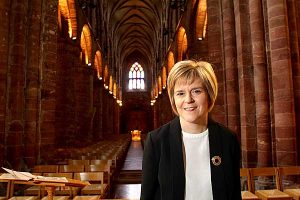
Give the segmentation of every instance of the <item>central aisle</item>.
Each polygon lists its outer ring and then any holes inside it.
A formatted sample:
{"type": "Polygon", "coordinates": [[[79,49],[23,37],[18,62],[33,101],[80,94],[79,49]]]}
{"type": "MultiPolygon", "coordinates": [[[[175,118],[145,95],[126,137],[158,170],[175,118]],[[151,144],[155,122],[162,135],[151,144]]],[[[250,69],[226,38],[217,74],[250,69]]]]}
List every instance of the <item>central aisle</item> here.
{"type": "Polygon", "coordinates": [[[143,151],[142,145],[141,141],[132,141],[128,151],[122,168],[119,175],[117,183],[114,187],[114,193],[113,198],[117,199],[121,199],[121,198],[133,200],[134,199],[138,199],[140,198],[141,186],[141,173],[142,169],[143,151]]]}
{"type": "Polygon", "coordinates": [[[132,141],[127,154],[122,170],[142,170],[143,151],[142,145],[140,141],[132,141]]]}

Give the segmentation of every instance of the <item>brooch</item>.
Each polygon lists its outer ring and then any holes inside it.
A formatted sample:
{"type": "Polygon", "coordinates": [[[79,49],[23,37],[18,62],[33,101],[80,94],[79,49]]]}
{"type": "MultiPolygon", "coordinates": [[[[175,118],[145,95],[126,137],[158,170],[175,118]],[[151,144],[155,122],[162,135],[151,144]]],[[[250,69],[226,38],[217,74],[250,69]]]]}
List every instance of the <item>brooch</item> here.
{"type": "Polygon", "coordinates": [[[213,156],[211,160],[213,164],[213,165],[218,166],[221,164],[221,157],[219,156],[213,156]]]}

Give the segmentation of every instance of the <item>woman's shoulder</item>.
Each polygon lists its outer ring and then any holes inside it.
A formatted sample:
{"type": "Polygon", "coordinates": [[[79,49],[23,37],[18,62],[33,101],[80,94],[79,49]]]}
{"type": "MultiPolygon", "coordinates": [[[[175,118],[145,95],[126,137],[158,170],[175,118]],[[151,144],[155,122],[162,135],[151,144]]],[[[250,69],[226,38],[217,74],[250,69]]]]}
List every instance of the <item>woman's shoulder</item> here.
{"type": "Polygon", "coordinates": [[[213,132],[215,132],[219,134],[221,134],[225,137],[234,138],[236,138],[237,135],[234,132],[224,125],[211,119],[209,121],[209,129],[213,130],[213,132]]]}
{"type": "Polygon", "coordinates": [[[157,139],[155,140],[160,139],[166,137],[170,134],[171,131],[169,130],[172,129],[175,125],[176,127],[179,123],[179,119],[177,118],[176,118],[171,121],[148,133],[150,135],[152,139],[157,139]]]}

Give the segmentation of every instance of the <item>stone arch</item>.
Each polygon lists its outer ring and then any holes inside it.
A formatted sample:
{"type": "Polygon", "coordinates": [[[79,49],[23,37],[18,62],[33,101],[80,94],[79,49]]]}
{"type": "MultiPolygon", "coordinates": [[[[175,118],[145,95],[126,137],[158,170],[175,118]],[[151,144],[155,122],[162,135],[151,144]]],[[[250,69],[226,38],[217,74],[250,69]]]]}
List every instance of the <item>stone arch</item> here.
{"type": "Polygon", "coordinates": [[[174,57],[174,53],[171,51],[169,51],[167,61],[167,66],[168,74],[174,65],[175,63],[174,57]]]}
{"type": "Polygon", "coordinates": [[[82,51],[82,61],[84,61],[84,63],[90,66],[91,66],[91,58],[92,46],[92,42],[91,33],[89,28],[88,25],[84,25],[82,30],[80,44],[82,51]]]}
{"type": "Polygon", "coordinates": [[[177,49],[178,57],[177,55],[178,61],[180,61],[186,58],[187,46],[188,46],[187,41],[187,35],[185,29],[182,27],[180,27],[178,32],[177,39],[177,43],[178,51],[177,49]]]}
{"type": "Polygon", "coordinates": [[[77,35],[77,21],[76,16],[75,1],[73,0],[59,0],[58,5],[58,20],[59,28],[61,31],[63,36],[64,34],[64,32],[66,31],[68,32],[68,36],[73,39],[76,39],[77,35]],[[65,30],[64,25],[64,24],[67,26],[65,30]]]}
{"type": "Polygon", "coordinates": [[[162,92],[162,79],[160,75],[159,75],[157,80],[158,82],[158,93],[161,94],[162,92]]]}
{"type": "Polygon", "coordinates": [[[114,81],[113,86],[113,96],[116,100],[117,96],[117,85],[116,81],[114,81]]]}
{"type": "Polygon", "coordinates": [[[108,89],[108,83],[109,79],[108,81],[109,76],[108,67],[109,66],[105,65],[104,72],[103,80],[104,82],[105,89],[108,89]]]}
{"type": "Polygon", "coordinates": [[[200,0],[197,6],[197,10],[195,22],[196,22],[195,27],[195,35],[199,41],[204,39],[206,34],[207,16],[207,1],[205,0],[200,0]]]}
{"type": "Polygon", "coordinates": [[[113,92],[113,81],[114,83],[113,77],[111,74],[109,77],[109,93],[112,94],[113,92]]]}
{"type": "Polygon", "coordinates": [[[102,80],[103,76],[102,61],[102,55],[100,51],[98,50],[97,50],[95,55],[94,62],[95,68],[97,72],[97,76],[99,80],[102,80]]]}
{"type": "Polygon", "coordinates": [[[167,84],[167,75],[166,68],[164,65],[162,68],[162,85],[163,89],[165,89],[167,84]]]}

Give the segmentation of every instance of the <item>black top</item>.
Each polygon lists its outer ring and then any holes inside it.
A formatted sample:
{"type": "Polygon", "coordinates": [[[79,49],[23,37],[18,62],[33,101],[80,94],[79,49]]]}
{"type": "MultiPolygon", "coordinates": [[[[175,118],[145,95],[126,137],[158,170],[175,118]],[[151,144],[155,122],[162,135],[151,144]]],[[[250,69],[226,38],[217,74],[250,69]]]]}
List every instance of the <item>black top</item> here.
{"type": "MultiPolygon", "coordinates": [[[[185,192],[185,175],[182,144],[182,131],[178,116],[175,119],[159,128],[149,133],[145,144],[143,162],[142,186],[141,195],[141,200],[184,200],[185,192]]],[[[241,200],[240,171],[240,146],[235,134],[219,123],[209,120],[208,124],[210,156],[211,160],[210,164],[211,168],[211,177],[213,196],[214,200],[241,200]],[[213,163],[212,160],[217,159],[215,158],[221,158],[221,163],[218,163],[218,159],[213,163]]]]}

